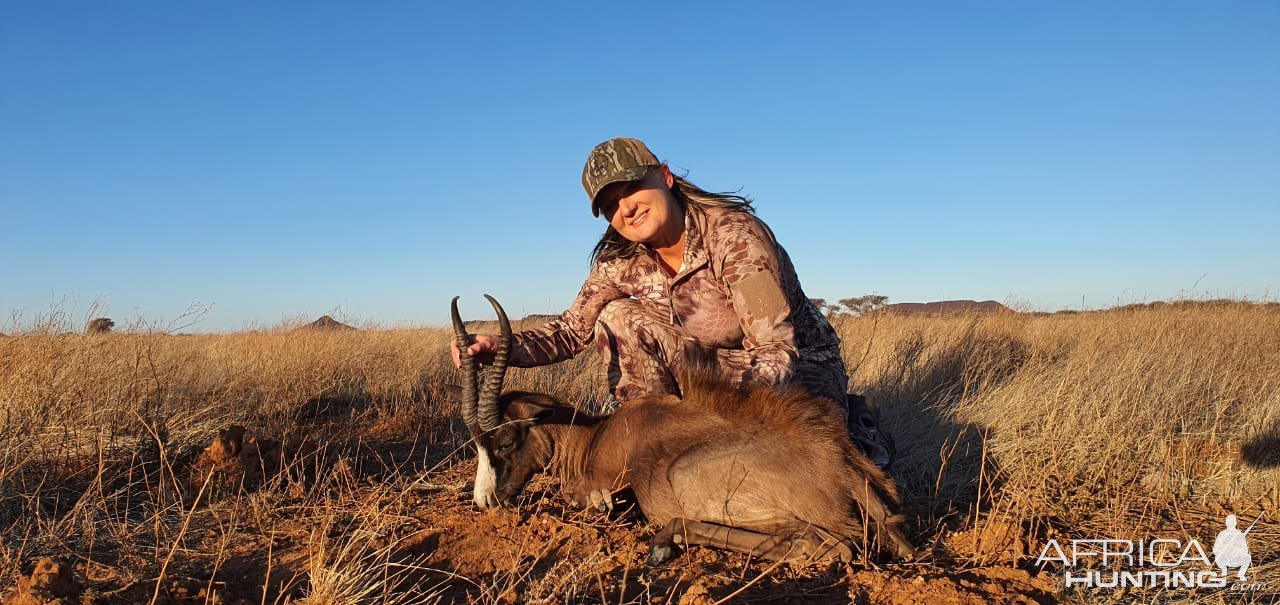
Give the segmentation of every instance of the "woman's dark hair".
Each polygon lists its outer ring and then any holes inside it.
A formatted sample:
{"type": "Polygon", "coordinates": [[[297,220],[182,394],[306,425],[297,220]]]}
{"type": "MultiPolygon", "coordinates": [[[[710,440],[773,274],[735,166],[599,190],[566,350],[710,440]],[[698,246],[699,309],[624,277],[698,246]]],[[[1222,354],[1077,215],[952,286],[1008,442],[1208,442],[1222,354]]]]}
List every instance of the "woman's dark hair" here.
{"type": "MultiPolygon", "coordinates": [[[[683,212],[692,214],[695,221],[701,221],[702,209],[709,208],[728,208],[754,214],[753,201],[748,197],[734,193],[705,191],[682,177],[673,175],[674,181],[671,191],[683,212]]],[[[640,243],[630,241],[621,236],[610,224],[592,251],[591,260],[593,264],[634,256],[640,248],[640,243]]]]}

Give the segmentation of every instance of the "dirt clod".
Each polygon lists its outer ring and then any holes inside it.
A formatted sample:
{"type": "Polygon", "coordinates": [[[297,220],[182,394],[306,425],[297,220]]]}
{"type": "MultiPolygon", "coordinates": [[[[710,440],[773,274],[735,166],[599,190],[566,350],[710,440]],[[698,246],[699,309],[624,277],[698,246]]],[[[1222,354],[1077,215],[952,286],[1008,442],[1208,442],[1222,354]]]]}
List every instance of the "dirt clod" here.
{"type": "Polygon", "coordinates": [[[679,600],[679,605],[711,605],[715,602],[711,597],[707,583],[704,579],[699,579],[692,584],[682,595],[679,600]]]}
{"type": "Polygon", "coordinates": [[[1016,564],[1028,557],[1027,540],[1020,527],[1012,524],[992,521],[971,529],[950,534],[946,539],[946,543],[954,553],[968,559],[985,563],[995,563],[1016,564]]]}
{"type": "Polygon", "coordinates": [[[208,492],[216,494],[242,488],[249,490],[255,489],[278,471],[280,454],[279,442],[269,439],[261,439],[251,436],[246,437],[246,429],[236,424],[219,431],[213,441],[200,455],[193,467],[189,487],[197,491],[208,481],[208,492]]]}
{"type": "Polygon", "coordinates": [[[68,605],[78,602],[82,589],[76,579],[69,564],[49,558],[42,558],[36,564],[35,568],[30,576],[18,576],[16,588],[3,598],[3,605],[68,605]]]}

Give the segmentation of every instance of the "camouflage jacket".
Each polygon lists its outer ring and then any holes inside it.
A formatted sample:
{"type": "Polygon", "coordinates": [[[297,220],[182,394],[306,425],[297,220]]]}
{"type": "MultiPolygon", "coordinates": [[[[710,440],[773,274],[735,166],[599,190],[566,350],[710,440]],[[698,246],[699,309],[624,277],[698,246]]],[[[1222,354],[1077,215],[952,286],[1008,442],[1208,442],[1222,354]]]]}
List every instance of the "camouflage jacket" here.
{"type": "Polygon", "coordinates": [[[686,211],[684,264],[675,276],[668,276],[657,262],[655,252],[643,245],[635,256],[596,263],[569,309],[540,328],[518,332],[513,339],[511,365],[531,368],[572,358],[590,344],[598,314],[611,301],[632,297],[667,316],[693,340],[706,347],[747,350],[751,359],[750,381],[779,385],[790,380],[795,359],[819,353],[826,358],[839,351],[839,341],[835,331],[802,291],[790,258],[763,221],[748,213],[723,207],[686,211]]]}

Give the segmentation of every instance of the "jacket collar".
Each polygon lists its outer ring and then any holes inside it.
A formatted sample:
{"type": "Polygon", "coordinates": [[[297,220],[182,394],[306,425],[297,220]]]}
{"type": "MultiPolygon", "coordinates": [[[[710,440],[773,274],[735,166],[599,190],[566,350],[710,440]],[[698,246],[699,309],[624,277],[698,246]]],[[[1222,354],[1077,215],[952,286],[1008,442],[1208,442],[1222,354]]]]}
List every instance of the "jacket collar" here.
{"type": "Polygon", "coordinates": [[[685,245],[683,257],[683,270],[679,271],[673,280],[679,280],[708,263],[708,256],[704,242],[704,237],[702,231],[702,226],[705,222],[705,217],[698,209],[688,208],[685,213],[685,245]]]}
{"type": "MultiPolygon", "coordinates": [[[[702,230],[706,220],[705,214],[697,209],[689,209],[684,212],[685,228],[685,245],[682,262],[684,268],[671,278],[673,282],[678,281],[694,271],[706,265],[708,261],[708,255],[704,241],[702,230]]],[[[650,261],[658,266],[657,254],[648,244],[641,244],[650,261]]]]}

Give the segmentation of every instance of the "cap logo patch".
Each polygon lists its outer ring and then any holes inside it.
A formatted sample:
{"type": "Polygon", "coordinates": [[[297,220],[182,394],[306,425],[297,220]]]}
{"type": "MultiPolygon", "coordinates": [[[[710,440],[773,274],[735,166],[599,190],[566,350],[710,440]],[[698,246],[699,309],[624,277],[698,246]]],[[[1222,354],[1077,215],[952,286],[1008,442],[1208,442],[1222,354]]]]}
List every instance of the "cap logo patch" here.
{"type": "Polygon", "coordinates": [[[611,163],[609,158],[603,153],[598,153],[593,155],[590,162],[589,171],[593,179],[600,179],[607,176],[611,163]]]}

